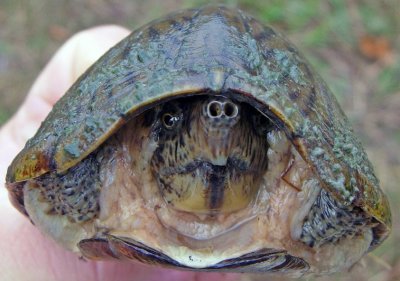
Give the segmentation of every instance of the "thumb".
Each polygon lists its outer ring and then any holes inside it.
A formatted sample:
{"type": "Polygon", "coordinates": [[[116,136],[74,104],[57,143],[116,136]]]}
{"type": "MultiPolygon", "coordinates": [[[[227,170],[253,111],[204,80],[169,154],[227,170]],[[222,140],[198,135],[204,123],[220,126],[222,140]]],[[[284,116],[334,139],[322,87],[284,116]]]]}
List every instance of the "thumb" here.
{"type": "Polygon", "coordinates": [[[28,94],[28,98],[39,98],[46,102],[52,106],[67,90],[78,77],[92,64],[109,49],[124,37],[128,35],[129,31],[122,27],[110,25],[92,28],[78,33],[71,37],[60,49],[54,56],[41,73],[28,94]]]}

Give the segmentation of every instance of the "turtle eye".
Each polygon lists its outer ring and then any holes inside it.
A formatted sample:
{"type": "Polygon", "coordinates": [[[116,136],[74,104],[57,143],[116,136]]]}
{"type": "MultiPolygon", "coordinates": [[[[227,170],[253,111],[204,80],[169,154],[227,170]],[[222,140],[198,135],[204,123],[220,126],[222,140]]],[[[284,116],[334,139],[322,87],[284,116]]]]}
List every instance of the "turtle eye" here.
{"type": "Polygon", "coordinates": [[[161,119],[163,124],[165,128],[170,129],[172,129],[176,127],[179,122],[180,118],[179,116],[171,113],[164,113],[161,119]]]}

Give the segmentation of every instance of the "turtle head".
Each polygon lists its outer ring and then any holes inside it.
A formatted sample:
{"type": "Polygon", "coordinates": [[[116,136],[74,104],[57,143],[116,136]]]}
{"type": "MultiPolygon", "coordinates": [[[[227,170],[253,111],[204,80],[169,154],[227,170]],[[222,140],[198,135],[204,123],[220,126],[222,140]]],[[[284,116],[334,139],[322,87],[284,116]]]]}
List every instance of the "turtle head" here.
{"type": "Polygon", "coordinates": [[[267,168],[268,164],[267,154],[268,146],[266,131],[269,125],[269,120],[249,105],[221,96],[193,97],[169,102],[163,104],[156,115],[153,131],[158,144],[151,161],[153,174],[156,179],[161,193],[166,202],[175,209],[193,213],[202,214],[227,213],[245,208],[254,198],[261,183],[263,174],[267,168]]]}

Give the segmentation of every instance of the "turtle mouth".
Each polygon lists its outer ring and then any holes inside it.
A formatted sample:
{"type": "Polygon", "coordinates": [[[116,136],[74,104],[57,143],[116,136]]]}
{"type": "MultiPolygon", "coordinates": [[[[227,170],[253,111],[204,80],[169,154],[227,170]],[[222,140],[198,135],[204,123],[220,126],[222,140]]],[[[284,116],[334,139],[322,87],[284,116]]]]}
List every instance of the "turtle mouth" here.
{"type": "Polygon", "coordinates": [[[164,167],[160,170],[160,174],[165,176],[169,176],[177,174],[186,174],[194,172],[195,170],[200,169],[208,172],[211,174],[218,174],[222,176],[229,170],[234,169],[243,172],[251,172],[251,171],[247,162],[243,160],[239,159],[235,157],[229,157],[221,161],[219,160],[214,161],[197,159],[185,165],[176,167],[164,167]],[[213,164],[217,162],[219,164],[213,164]]]}
{"type": "Polygon", "coordinates": [[[250,203],[257,188],[258,184],[256,183],[261,176],[259,170],[252,169],[246,161],[232,157],[228,157],[226,161],[225,165],[218,165],[208,160],[195,160],[185,165],[176,167],[163,167],[156,176],[161,193],[166,202],[171,205],[176,209],[188,212],[204,214],[204,213],[211,214],[231,212],[244,208],[250,203]]]}

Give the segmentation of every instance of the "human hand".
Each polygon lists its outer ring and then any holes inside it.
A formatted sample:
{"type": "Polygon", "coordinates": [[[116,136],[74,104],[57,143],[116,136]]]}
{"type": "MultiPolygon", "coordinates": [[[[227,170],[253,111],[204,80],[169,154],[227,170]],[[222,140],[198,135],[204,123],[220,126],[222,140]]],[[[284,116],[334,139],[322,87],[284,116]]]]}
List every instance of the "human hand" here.
{"type": "MultiPolygon", "coordinates": [[[[21,281],[72,280],[80,281],[115,280],[121,281],[128,280],[172,280],[176,281],[205,280],[210,281],[219,280],[224,281],[236,279],[236,275],[217,273],[201,273],[177,271],[153,267],[137,263],[117,262],[109,261],[105,262],[83,261],[76,255],[60,247],[51,239],[46,237],[12,206],[8,199],[7,189],[0,187],[0,280],[17,280],[21,281]]],[[[84,31],[72,37],[57,53],[44,69],[32,87],[25,101],[14,116],[0,129],[0,178],[4,181],[7,167],[29,138],[33,136],[42,121],[49,112],[54,104],[66,91],[77,78],[103,53],[128,34],[128,30],[115,26],[103,26],[84,31]]]]}

